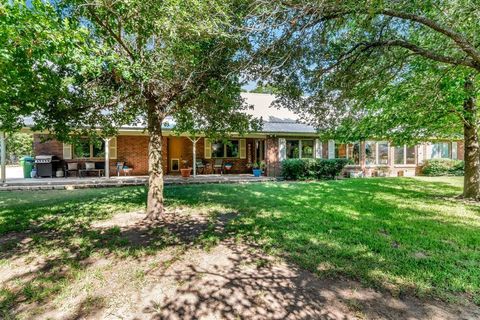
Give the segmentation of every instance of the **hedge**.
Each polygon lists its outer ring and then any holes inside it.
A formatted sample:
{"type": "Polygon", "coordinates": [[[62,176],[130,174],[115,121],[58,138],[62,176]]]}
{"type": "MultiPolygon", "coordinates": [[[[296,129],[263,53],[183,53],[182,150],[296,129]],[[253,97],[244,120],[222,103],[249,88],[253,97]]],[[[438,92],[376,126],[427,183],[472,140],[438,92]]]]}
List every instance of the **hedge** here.
{"type": "Polygon", "coordinates": [[[282,175],[285,179],[290,180],[322,179],[333,179],[339,175],[343,169],[349,162],[349,160],[341,158],[343,159],[288,159],[282,161],[282,175]]]}
{"type": "Polygon", "coordinates": [[[422,169],[422,173],[427,176],[444,176],[449,175],[460,176],[464,175],[464,162],[460,160],[442,159],[431,159],[426,161],[422,169]]]}

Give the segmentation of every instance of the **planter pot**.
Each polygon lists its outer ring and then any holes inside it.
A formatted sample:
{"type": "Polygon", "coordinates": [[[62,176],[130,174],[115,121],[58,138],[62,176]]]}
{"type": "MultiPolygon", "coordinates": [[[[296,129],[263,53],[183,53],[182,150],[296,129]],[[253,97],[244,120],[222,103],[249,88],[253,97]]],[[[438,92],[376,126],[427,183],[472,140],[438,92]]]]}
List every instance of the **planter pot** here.
{"type": "Polygon", "coordinates": [[[253,172],[254,177],[260,177],[262,173],[262,170],[260,169],[254,169],[252,170],[253,172]]]}
{"type": "Polygon", "coordinates": [[[185,169],[180,169],[181,173],[181,176],[185,178],[186,178],[190,177],[192,168],[183,168],[185,169]]]}

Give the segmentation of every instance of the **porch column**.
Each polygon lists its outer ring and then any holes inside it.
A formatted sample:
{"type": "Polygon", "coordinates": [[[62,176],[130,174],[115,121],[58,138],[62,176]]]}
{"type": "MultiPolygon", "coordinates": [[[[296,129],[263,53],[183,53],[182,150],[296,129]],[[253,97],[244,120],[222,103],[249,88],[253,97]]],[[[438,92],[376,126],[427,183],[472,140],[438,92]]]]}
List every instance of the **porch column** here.
{"type": "Polygon", "coordinates": [[[0,182],[3,184],[7,183],[6,182],[6,136],[4,132],[0,132],[0,182]]]}
{"type": "Polygon", "coordinates": [[[110,168],[109,162],[110,154],[110,147],[109,145],[111,138],[104,138],[105,144],[105,166],[104,170],[105,176],[106,178],[110,178],[110,172],[109,168],[110,168]]]}
{"type": "Polygon", "coordinates": [[[193,166],[193,177],[197,176],[196,175],[196,144],[200,139],[201,138],[197,138],[193,137],[193,138],[188,137],[188,139],[192,142],[193,146],[193,157],[192,162],[193,160],[192,168],[193,166]]]}

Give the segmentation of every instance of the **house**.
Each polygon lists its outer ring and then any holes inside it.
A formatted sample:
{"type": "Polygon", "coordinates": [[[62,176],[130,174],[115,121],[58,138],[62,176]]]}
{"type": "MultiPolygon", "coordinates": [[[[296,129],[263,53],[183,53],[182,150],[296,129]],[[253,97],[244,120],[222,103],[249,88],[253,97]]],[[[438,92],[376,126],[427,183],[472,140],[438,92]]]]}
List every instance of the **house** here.
{"type": "MultiPolygon", "coordinates": [[[[300,123],[295,113],[283,108],[277,109],[269,106],[275,97],[267,94],[244,93],[243,97],[255,108],[247,112],[257,117],[262,117],[264,122],[262,130],[245,136],[231,135],[227,143],[220,141],[212,141],[203,137],[176,136],[169,126],[164,127],[164,143],[163,164],[165,174],[178,174],[180,168],[193,166],[196,159],[212,167],[215,162],[232,163],[231,173],[251,173],[250,163],[264,161],[266,165],[266,175],[278,177],[281,173],[281,161],[290,158],[349,158],[353,162],[345,170],[346,174],[356,175],[381,176],[416,175],[424,161],[431,158],[440,158],[463,159],[463,141],[435,141],[412,146],[393,146],[389,141],[366,141],[350,144],[339,144],[333,140],[323,141],[313,127],[300,123]]],[[[132,170],[131,175],[148,175],[148,134],[142,126],[123,126],[119,131],[117,136],[108,141],[101,140],[92,144],[87,140],[74,146],[54,140],[44,140],[49,136],[41,133],[34,133],[34,151],[36,155],[54,155],[68,162],[105,161],[105,155],[109,154],[110,172],[115,172],[115,163],[124,161],[132,170]]]]}

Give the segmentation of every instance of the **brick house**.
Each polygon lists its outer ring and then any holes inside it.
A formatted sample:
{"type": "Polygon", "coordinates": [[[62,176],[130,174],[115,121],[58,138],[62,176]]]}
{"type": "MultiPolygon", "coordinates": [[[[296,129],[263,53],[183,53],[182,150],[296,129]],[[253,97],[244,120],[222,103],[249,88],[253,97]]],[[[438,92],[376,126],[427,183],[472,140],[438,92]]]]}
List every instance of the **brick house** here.
{"type": "MultiPolygon", "coordinates": [[[[261,131],[242,136],[231,135],[227,143],[220,141],[212,141],[203,137],[199,137],[195,145],[195,158],[207,166],[207,172],[211,172],[215,163],[228,163],[233,165],[229,173],[251,173],[250,163],[264,161],[267,169],[265,171],[268,176],[279,176],[281,172],[281,161],[290,158],[350,158],[353,164],[346,168],[345,173],[354,175],[360,173],[369,176],[381,176],[416,175],[424,161],[431,158],[440,158],[463,159],[463,141],[432,141],[413,146],[393,146],[390,142],[369,140],[351,144],[338,144],[334,140],[322,141],[313,127],[300,123],[296,115],[286,109],[271,108],[270,105],[274,98],[267,94],[243,93],[243,97],[255,108],[248,112],[257,117],[262,117],[264,124],[261,131]]],[[[102,141],[91,145],[87,140],[75,146],[48,139],[48,135],[34,132],[34,155],[55,155],[67,162],[76,162],[81,164],[85,162],[105,162],[106,144],[108,148],[110,172],[115,172],[117,162],[124,162],[132,171],[132,175],[148,175],[148,135],[143,127],[121,127],[117,135],[108,142],[102,141]]],[[[167,126],[164,130],[164,141],[163,164],[166,174],[178,174],[181,167],[194,167],[193,138],[186,135],[176,136],[167,126]]]]}

